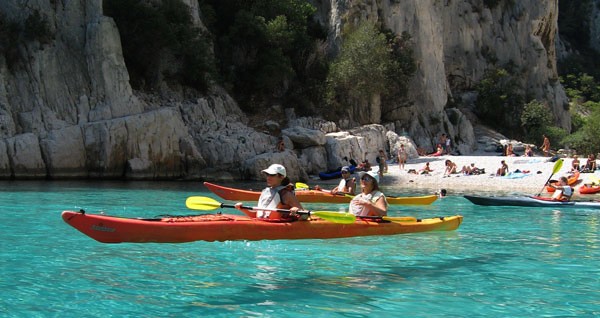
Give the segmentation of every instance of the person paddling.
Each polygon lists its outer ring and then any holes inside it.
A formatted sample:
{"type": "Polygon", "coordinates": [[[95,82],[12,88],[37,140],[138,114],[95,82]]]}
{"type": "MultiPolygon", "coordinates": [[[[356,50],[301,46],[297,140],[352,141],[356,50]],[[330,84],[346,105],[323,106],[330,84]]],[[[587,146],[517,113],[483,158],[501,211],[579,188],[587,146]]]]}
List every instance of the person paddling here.
{"type": "Polygon", "coordinates": [[[553,184],[549,184],[549,186],[556,189],[552,197],[553,200],[558,201],[570,201],[571,197],[573,193],[573,189],[568,185],[568,181],[567,177],[564,176],[560,178],[559,183],[558,185],[553,184]]]}
{"type": "Polygon", "coordinates": [[[384,194],[379,190],[378,181],[379,177],[377,173],[370,171],[365,173],[361,173],[360,176],[361,193],[355,196],[351,201],[349,205],[349,212],[359,217],[362,216],[386,216],[387,214],[388,203],[384,194]]]}
{"type": "Polygon", "coordinates": [[[353,178],[350,172],[350,166],[343,166],[341,169],[341,174],[342,178],[337,186],[331,190],[331,194],[337,195],[335,194],[343,195],[347,194],[354,195],[355,193],[355,178],[353,178]]]}
{"type": "MultiPolygon", "coordinates": [[[[294,192],[293,187],[290,183],[287,177],[285,167],[279,164],[272,164],[266,169],[262,171],[266,176],[267,187],[262,191],[258,201],[257,207],[266,209],[265,211],[258,211],[256,218],[282,219],[286,219],[296,215],[299,210],[303,209],[294,192]],[[283,214],[281,212],[269,211],[268,209],[289,209],[289,215],[283,214]]],[[[235,204],[235,208],[241,210],[243,203],[239,202],[235,204]]]]}

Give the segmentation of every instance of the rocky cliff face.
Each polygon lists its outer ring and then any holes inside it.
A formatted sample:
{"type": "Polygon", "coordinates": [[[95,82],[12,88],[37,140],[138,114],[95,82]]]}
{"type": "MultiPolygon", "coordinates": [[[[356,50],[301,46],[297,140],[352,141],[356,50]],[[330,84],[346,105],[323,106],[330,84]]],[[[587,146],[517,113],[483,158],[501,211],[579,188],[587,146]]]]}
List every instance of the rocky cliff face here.
{"type": "MultiPolygon", "coordinates": [[[[440,131],[450,134],[463,153],[468,153],[476,144],[471,123],[461,109],[447,108],[448,96],[468,94],[490,64],[483,50],[494,52],[499,62],[518,62],[529,85],[524,88],[527,94],[548,101],[560,125],[569,126],[565,108],[566,99],[556,76],[554,41],[556,31],[557,1],[502,1],[493,9],[486,8],[481,1],[422,0],[406,1],[343,1],[319,2],[321,18],[329,23],[331,44],[340,44],[341,17],[350,10],[356,10],[361,18],[382,21],[395,32],[407,31],[413,36],[419,68],[411,87],[412,107],[394,110],[377,102],[372,113],[386,113],[386,127],[375,125],[335,134],[335,124],[312,119],[296,118],[293,113],[275,108],[267,112],[280,112],[294,126],[282,131],[288,150],[274,153],[276,139],[271,131],[258,131],[249,127],[247,118],[227,93],[216,87],[207,95],[192,100],[178,96],[147,95],[132,91],[123,59],[119,34],[114,21],[102,15],[102,0],[92,0],[75,2],[6,0],[0,2],[0,11],[8,19],[22,24],[33,10],[38,10],[46,18],[53,38],[49,43],[30,41],[18,48],[18,61],[9,60],[0,54],[0,178],[103,178],[166,179],[188,178],[221,179],[258,178],[261,168],[272,162],[280,162],[287,166],[292,179],[306,180],[308,175],[344,164],[342,157],[348,156],[358,160],[366,156],[374,162],[376,151],[381,148],[394,152],[400,139],[394,131],[407,131],[417,144],[427,146],[440,131]]],[[[186,0],[199,26],[196,0],[186,0]]]]}
{"type": "Polygon", "coordinates": [[[393,122],[398,130],[407,130],[419,145],[430,146],[435,136],[445,132],[450,135],[463,153],[472,152],[474,144],[472,123],[464,116],[477,104],[472,102],[476,83],[482,79],[486,70],[494,67],[514,63],[523,79],[523,95],[547,102],[551,108],[557,123],[564,128],[570,129],[570,119],[566,94],[557,79],[555,39],[557,33],[558,0],[542,1],[531,0],[517,1],[499,1],[491,8],[485,3],[492,3],[479,0],[465,0],[349,1],[331,0],[318,3],[320,19],[329,25],[330,46],[337,47],[342,40],[343,23],[355,23],[362,18],[379,22],[396,33],[408,32],[412,36],[418,68],[411,85],[409,98],[413,101],[413,106],[391,109],[394,105],[381,105],[381,112],[387,114],[385,120],[393,122]],[[449,108],[449,97],[462,102],[457,109],[449,108]]]}

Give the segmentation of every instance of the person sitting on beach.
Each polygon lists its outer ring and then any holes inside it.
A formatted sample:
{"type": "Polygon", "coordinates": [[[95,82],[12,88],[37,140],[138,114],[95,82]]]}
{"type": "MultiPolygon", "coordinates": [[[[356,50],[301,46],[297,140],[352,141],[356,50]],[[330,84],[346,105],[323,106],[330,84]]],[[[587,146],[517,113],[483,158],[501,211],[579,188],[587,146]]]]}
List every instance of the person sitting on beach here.
{"type": "Polygon", "coordinates": [[[280,152],[284,152],[285,150],[285,143],[283,137],[279,137],[278,140],[277,147],[277,151],[280,152]]]}
{"type": "Polygon", "coordinates": [[[596,169],[596,159],[594,154],[589,154],[587,160],[584,170],[584,171],[589,172],[594,172],[596,169]]]}
{"type": "Polygon", "coordinates": [[[446,160],[445,163],[446,168],[444,173],[444,177],[449,176],[451,175],[449,174],[456,174],[457,172],[457,167],[456,163],[455,163],[450,160],[446,160]]]}
{"type": "Polygon", "coordinates": [[[572,166],[570,172],[580,171],[579,170],[581,169],[580,164],[580,162],[577,155],[573,155],[572,166]]]}
{"type": "Polygon", "coordinates": [[[560,178],[558,186],[549,182],[549,186],[556,189],[552,197],[553,200],[558,201],[570,201],[571,197],[573,193],[573,188],[572,188],[568,185],[568,181],[567,177],[564,176],[560,178]]]}
{"type": "Polygon", "coordinates": [[[331,194],[337,194],[342,195],[346,194],[355,195],[355,178],[352,177],[350,173],[350,167],[345,166],[341,168],[341,174],[342,178],[337,186],[331,190],[331,194]]]}
{"type": "Polygon", "coordinates": [[[508,144],[506,150],[506,154],[504,155],[509,156],[515,156],[513,148],[513,145],[512,144],[508,144]]]}
{"type": "Polygon", "coordinates": [[[380,177],[383,177],[383,173],[387,172],[388,170],[387,159],[387,155],[386,155],[384,150],[382,149],[379,150],[379,154],[376,158],[379,168],[379,173],[380,177]]]}
{"type": "Polygon", "coordinates": [[[464,174],[465,175],[470,175],[481,174],[481,171],[482,169],[477,168],[474,163],[471,163],[470,166],[468,165],[463,166],[460,172],[464,174]]]}
{"type": "Polygon", "coordinates": [[[371,168],[371,165],[368,160],[369,159],[366,159],[356,167],[356,170],[361,171],[369,171],[373,168],[371,168]]]}
{"type": "Polygon", "coordinates": [[[428,173],[433,172],[433,169],[430,168],[430,163],[428,162],[426,162],[424,167],[423,168],[419,170],[420,174],[430,174],[428,173]]]}
{"type": "Polygon", "coordinates": [[[502,160],[501,162],[501,166],[497,171],[497,176],[504,176],[508,173],[509,169],[508,165],[506,164],[505,160],[502,160]]]}
{"type": "Polygon", "coordinates": [[[360,175],[361,192],[352,199],[349,205],[349,212],[357,216],[386,216],[387,214],[388,203],[384,194],[380,190],[378,184],[378,174],[374,172],[362,172],[360,175]]]}
{"type": "Polygon", "coordinates": [[[436,150],[437,151],[427,156],[434,157],[435,157],[443,155],[444,150],[441,144],[438,144],[436,150]]]}
{"type": "Polygon", "coordinates": [[[533,151],[530,145],[526,145],[524,156],[529,157],[533,157],[533,151]]]}

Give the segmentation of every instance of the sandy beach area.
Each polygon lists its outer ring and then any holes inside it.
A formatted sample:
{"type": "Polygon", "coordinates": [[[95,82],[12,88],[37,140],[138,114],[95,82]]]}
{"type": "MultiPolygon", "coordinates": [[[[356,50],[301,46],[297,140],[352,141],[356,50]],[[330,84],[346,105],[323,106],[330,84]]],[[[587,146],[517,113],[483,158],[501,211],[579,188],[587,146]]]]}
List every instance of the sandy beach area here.
{"type": "MultiPolygon", "coordinates": [[[[547,157],[506,157],[495,155],[478,155],[474,156],[457,156],[421,157],[409,160],[404,169],[400,170],[398,164],[389,165],[388,173],[384,174],[382,185],[397,188],[438,190],[445,189],[450,192],[458,192],[474,194],[484,192],[535,194],[539,193],[552,173],[555,163],[549,161],[547,157]],[[458,172],[464,166],[474,163],[476,167],[485,170],[485,174],[475,175],[466,175],[459,173],[444,177],[445,163],[447,159],[456,163],[458,172]],[[503,159],[508,165],[510,174],[506,176],[496,176],[496,173],[503,159]],[[412,169],[418,172],[423,168],[427,161],[433,171],[429,174],[413,174],[407,172],[412,169]],[[516,169],[522,173],[515,173],[516,169]]],[[[561,170],[552,176],[553,181],[563,176],[567,176],[571,168],[571,158],[565,158],[561,170]]],[[[572,187],[576,189],[587,181],[589,177],[598,176],[598,173],[581,173],[580,182],[572,187]]],[[[542,193],[547,195],[546,190],[542,193]]]]}
{"type": "MultiPolygon", "coordinates": [[[[507,157],[486,153],[480,155],[460,156],[421,157],[410,159],[401,171],[397,163],[390,164],[381,182],[381,187],[393,189],[395,193],[404,190],[419,190],[419,192],[428,192],[423,190],[435,192],[445,188],[450,195],[454,193],[483,194],[513,194],[534,195],[542,191],[545,182],[550,178],[555,162],[550,162],[548,157],[507,157]],[[464,166],[474,163],[476,167],[485,170],[485,174],[475,175],[465,175],[460,172],[449,176],[444,176],[445,168],[445,163],[447,159],[456,163],[458,172],[464,166]],[[511,173],[507,176],[496,176],[496,172],[501,165],[501,160],[505,160],[511,173]],[[426,174],[413,174],[408,172],[413,169],[417,172],[423,168],[428,161],[433,172],[426,174]],[[517,169],[524,173],[514,173],[517,169]]],[[[552,180],[556,180],[563,176],[567,176],[571,168],[571,158],[565,158],[562,167],[557,174],[552,175],[552,180]]],[[[579,195],[577,188],[594,176],[600,176],[598,171],[594,174],[582,173],[578,184],[574,185],[576,195],[579,195]]],[[[314,181],[328,188],[331,184],[337,184],[338,180],[314,181]]],[[[544,189],[542,195],[549,195],[544,189]]],[[[592,198],[589,194],[585,197],[592,198]]]]}

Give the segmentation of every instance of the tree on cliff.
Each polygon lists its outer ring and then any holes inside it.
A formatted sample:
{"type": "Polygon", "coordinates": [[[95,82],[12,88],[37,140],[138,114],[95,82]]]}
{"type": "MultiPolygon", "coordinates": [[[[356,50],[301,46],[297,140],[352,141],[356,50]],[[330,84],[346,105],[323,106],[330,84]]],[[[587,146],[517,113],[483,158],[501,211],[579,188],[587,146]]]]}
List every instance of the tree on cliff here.
{"type": "Polygon", "coordinates": [[[327,101],[339,115],[345,115],[350,105],[350,117],[361,124],[381,122],[381,115],[379,105],[373,105],[383,96],[391,96],[398,93],[405,94],[408,80],[415,70],[415,65],[412,58],[412,52],[407,44],[411,38],[406,33],[399,37],[388,37],[372,23],[365,21],[349,32],[343,43],[339,54],[331,64],[327,79],[327,101]]]}

